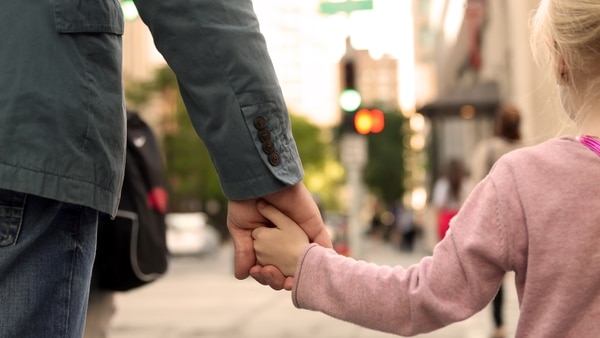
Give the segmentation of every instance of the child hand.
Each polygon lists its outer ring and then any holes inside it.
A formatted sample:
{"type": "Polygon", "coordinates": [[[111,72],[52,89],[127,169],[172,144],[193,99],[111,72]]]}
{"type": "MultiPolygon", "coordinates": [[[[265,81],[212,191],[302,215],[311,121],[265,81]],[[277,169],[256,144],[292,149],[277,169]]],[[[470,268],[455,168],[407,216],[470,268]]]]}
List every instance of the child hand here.
{"type": "Polygon", "coordinates": [[[305,248],[309,243],[308,237],[302,229],[293,221],[279,210],[263,201],[259,201],[257,205],[259,212],[276,226],[275,228],[261,227],[257,228],[252,231],[252,236],[254,240],[254,248],[258,263],[262,265],[274,265],[286,276],[293,276],[300,256],[305,248]]]}

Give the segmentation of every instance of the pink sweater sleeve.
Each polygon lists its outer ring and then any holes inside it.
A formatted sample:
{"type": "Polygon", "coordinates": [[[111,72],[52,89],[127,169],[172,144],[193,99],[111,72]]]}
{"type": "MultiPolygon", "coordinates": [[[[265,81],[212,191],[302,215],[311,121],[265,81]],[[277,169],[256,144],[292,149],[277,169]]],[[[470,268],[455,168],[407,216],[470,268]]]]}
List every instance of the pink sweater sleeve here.
{"type": "Polygon", "coordinates": [[[307,247],[297,267],[292,295],[294,305],[299,308],[320,311],[334,317],[373,329],[407,336],[430,331],[467,318],[485,307],[495,295],[506,270],[510,269],[507,254],[507,238],[501,217],[497,211],[496,189],[494,184],[488,181],[477,187],[460,212],[451,222],[451,230],[443,241],[436,246],[432,257],[426,257],[420,263],[407,268],[382,266],[338,255],[335,251],[313,244],[307,247]],[[477,216],[469,209],[477,209],[477,216]]]}
{"type": "Polygon", "coordinates": [[[495,294],[505,271],[514,271],[516,291],[519,299],[520,317],[515,337],[596,337],[600,331],[600,287],[600,261],[597,256],[600,245],[600,213],[598,207],[600,164],[598,156],[573,138],[566,137],[547,141],[536,146],[515,151],[503,156],[495,165],[491,173],[474,190],[451,223],[450,230],[444,240],[435,247],[433,255],[408,268],[378,266],[338,255],[331,250],[314,245],[308,246],[298,264],[292,291],[293,302],[297,307],[325,312],[334,317],[374,329],[408,336],[429,331],[468,317],[487,305],[495,294]]]}

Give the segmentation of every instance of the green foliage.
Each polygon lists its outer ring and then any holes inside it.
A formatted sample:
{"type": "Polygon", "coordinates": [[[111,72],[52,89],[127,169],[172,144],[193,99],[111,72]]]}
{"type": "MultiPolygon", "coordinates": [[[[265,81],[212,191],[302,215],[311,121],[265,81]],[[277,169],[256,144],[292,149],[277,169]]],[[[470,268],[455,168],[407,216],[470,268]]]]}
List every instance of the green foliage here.
{"type": "Polygon", "coordinates": [[[316,197],[322,208],[330,210],[338,209],[340,201],[338,191],[343,184],[343,168],[334,155],[335,150],[332,146],[332,135],[330,130],[321,128],[313,124],[305,118],[295,115],[291,115],[292,130],[298,149],[305,173],[304,182],[307,187],[316,197]]]}
{"type": "Polygon", "coordinates": [[[321,129],[304,118],[295,115],[291,115],[292,131],[297,144],[300,157],[305,167],[322,167],[326,161],[327,148],[323,141],[322,133],[321,129]]]}
{"type": "Polygon", "coordinates": [[[405,172],[405,162],[404,164],[406,130],[409,130],[406,126],[407,120],[398,112],[387,112],[385,115],[385,128],[381,133],[368,135],[368,162],[364,171],[364,180],[371,192],[388,205],[391,205],[402,198],[405,190],[404,184],[405,172]]]}
{"type": "Polygon", "coordinates": [[[147,103],[152,95],[158,92],[163,92],[178,89],[177,81],[175,75],[169,67],[163,67],[156,70],[152,80],[136,83],[126,86],[125,91],[127,99],[128,105],[137,106],[142,106],[147,103]]]}
{"type": "Polygon", "coordinates": [[[189,118],[187,111],[179,94],[177,81],[175,75],[169,67],[164,67],[157,70],[152,80],[131,85],[126,89],[128,104],[139,106],[146,104],[152,96],[158,93],[170,108],[170,114],[165,114],[162,118],[163,149],[166,161],[166,170],[170,192],[170,210],[176,212],[194,211],[203,210],[207,201],[215,201],[221,205],[223,211],[226,201],[219,184],[218,177],[211,160],[207,149],[196,133],[189,118]]]}
{"type": "Polygon", "coordinates": [[[167,172],[171,194],[171,206],[178,211],[195,211],[203,208],[203,203],[210,200],[217,200],[222,206],[227,202],[221,191],[217,174],[212,163],[206,147],[199,138],[194,129],[185,109],[182,104],[175,115],[177,128],[176,132],[166,134],[164,140],[164,147],[166,156],[167,172]]]}

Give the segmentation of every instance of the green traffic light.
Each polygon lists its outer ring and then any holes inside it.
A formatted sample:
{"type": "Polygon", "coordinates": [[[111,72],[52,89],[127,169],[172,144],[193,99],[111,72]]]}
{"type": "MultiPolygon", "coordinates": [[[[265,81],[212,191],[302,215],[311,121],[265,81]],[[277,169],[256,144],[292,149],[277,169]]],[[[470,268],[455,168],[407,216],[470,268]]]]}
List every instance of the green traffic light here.
{"type": "Polygon", "coordinates": [[[354,111],[360,107],[362,99],[360,94],[357,90],[353,89],[346,89],[340,94],[339,101],[340,106],[345,112],[350,112],[354,111]]]}

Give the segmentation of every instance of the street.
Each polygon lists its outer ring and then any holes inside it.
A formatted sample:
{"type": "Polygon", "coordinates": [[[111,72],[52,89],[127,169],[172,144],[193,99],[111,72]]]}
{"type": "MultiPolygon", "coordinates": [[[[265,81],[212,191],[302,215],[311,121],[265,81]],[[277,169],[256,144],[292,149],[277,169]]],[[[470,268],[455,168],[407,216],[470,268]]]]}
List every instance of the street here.
{"type": "MultiPolygon", "coordinates": [[[[231,245],[225,245],[219,252],[203,257],[173,257],[169,273],[161,280],[139,289],[116,295],[117,312],[114,318],[109,338],[182,338],[186,337],[219,338],[382,338],[396,336],[367,329],[331,318],[321,313],[297,309],[292,305],[290,293],[286,291],[274,291],[249,279],[241,281],[235,279],[232,272],[233,252],[231,245]]],[[[492,336],[492,310],[488,307],[468,320],[451,325],[436,332],[417,336],[423,338],[486,338],[492,336]]],[[[365,260],[381,264],[395,265],[400,264],[406,266],[417,262],[424,255],[417,253],[403,253],[386,243],[370,239],[364,243],[365,260]]],[[[511,282],[513,275],[508,274],[505,283],[505,319],[508,336],[513,338],[518,316],[518,307],[515,289],[511,282]]]]}

